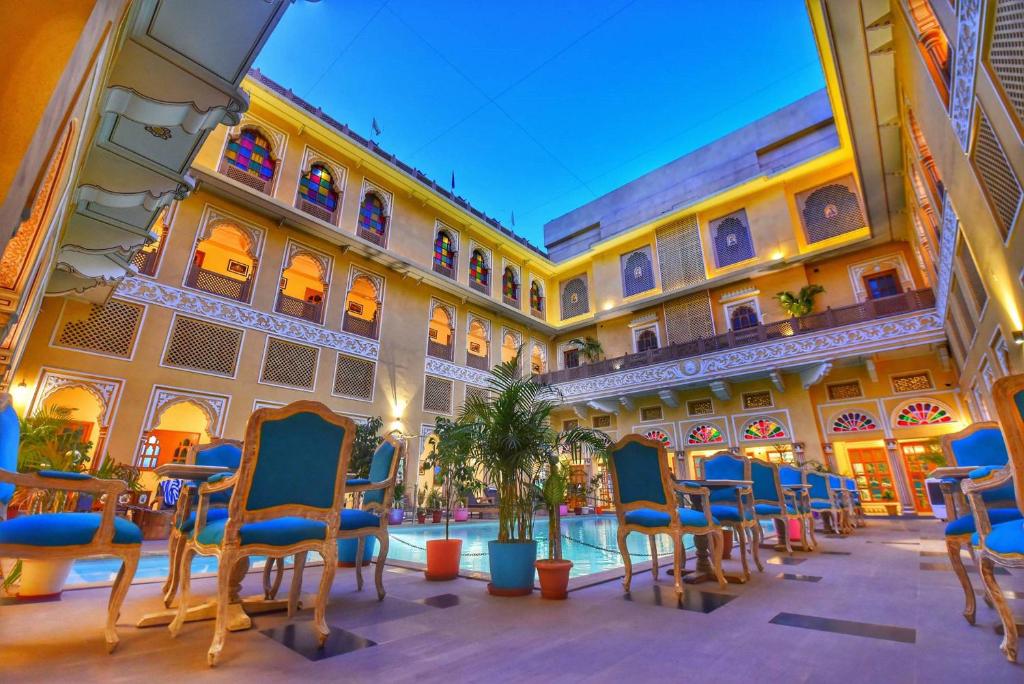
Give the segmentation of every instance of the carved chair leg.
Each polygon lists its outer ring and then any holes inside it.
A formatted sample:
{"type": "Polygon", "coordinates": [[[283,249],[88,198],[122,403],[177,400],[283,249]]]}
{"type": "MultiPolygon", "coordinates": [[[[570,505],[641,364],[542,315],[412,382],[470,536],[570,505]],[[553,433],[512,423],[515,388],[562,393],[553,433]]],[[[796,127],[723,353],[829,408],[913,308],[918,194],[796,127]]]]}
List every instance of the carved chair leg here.
{"type": "Polygon", "coordinates": [[[137,548],[123,555],[122,564],[112,588],[108,606],[108,613],[105,634],[108,652],[112,652],[117,647],[119,640],[116,630],[116,623],[120,615],[120,610],[128,590],[134,578],[139,561],[140,549],[137,548]]]}
{"type": "Polygon", "coordinates": [[[163,600],[165,607],[170,608],[172,604],[180,582],[179,564],[180,555],[183,551],[187,538],[176,529],[172,529],[169,539],[168,544],[169,569],[167,578],[162,589],[163,600]]]}
{"type": "Polygon", "coordinates": [[[652,580],[657,582],[659,574],[659,563],[656,540],[656,535],[649,535],[649,543],[651,558],[651,564],[652,580]]]}
{"type": "Polygon", "coordinates": [[[300,599],[304,570],[307,559],[308,552],[303,551],[296,554],[294,558],[293,572],[288,600],[287,614],[289,618],[293,617],[298,608],[298,604],[300,599]]]}
{"type": "Polygon", "coordinates": [[[740,525],[734,528],[734,536],[738,538],[739,548],[741,559],[741,564],[743,576],[745,580],[749,580],[750,574],[748,558],[746,534],[746,530],[741,523],[740,525]]]}
{"type": "Polygon", "coordinates": [[[363,587],[363,578],[362,573],[363,555],[365,551],[365,537],[359,536],[357,543],[357,547],[355,555],[355,572],[356,576],[357,590],[361,591],[363,587]]]}
{"type": "Polygon", "coordinates": [[[275,599],[280,589],[282,583],[284,571],[284,557],[278,558],[268,558],[265,563],[263,574],[263,586],[265,599],[270,600],[275,599]]]}
{"type": "Polygon", "coordinates": [[[813,512],[807,514],[807,525],[809,532],[809,536],[813,547],[816,548],[818,547],[818,543],[816,538],[816,534],[814,520],[813,512]]]}
{"type": "Polygon", "coordinates": [[[712,557],[713,569],[719,586],[723,588],[727,586],[727,582],[724,576],[722,568],[722,561],[724,546],[724,536],[720,528],[711,532],[710,537],[712,544],[712,557]]]}
{"type": "Polygon", "coordinates": [[[991,559],[983,555],[981,559],[980,572],[982,579],[998,613],[1004,630],[1004,637],[1000,647],[1001,650],[1010,662],[1016,662],[1018,646],[1018,633],[1015,619],[997,582],[994,575],[994,564],[991,559]]]}
{"type": "Polygon", "coordinates": [[[954,538],[947,538],[946,542],[947,552],[955,574],[960,582],[965,596],[965,607],[963,613],[964,617],[970,625],[975,625],[976,601],[972,585],[962,559],[961,552],[961,544],[959,540],[954,538]]]}
{"type": "Polygon", "coordinates": [[[752,553],[755,564],[759,572],[763,572],[764,570],[759,554],[762,537],[762,531],[760,525],[760,523],[755,520],[755,524],[749,529],[752,537],[751,548],[752,553]]]}
{"type": "Polygon", "coordinates": [[[685,558],[684,542],[682,536],[676,533],[673,537],[673,572],[674,588],[677,598],[682,597],[684,590],[682,581],[685,558]]]}
{"type": "Polygon", "coordinates": [[[383,582],[385,563],[389,547],[389,535],[386,531],[378,536],[378,553],[375,570],[375,583],[378,595],[378,600],[383,600],[386,594],[383,582]]]}
{"type": "Polygon", "coordinates": [[[187,545],[181,556],[179,562],[180,594],[177,615],[168,626],[172,638],[177,636],[184,622],[191,599],[191,563],[196,551],[187,545]]]}
{"type": "Polygon", "coordinates": [[[214,635],[207,656],[208,664],[211,668],[216,665],[222,652],[227,631],[228,613],[228,608],[231,598],[232,576],[239,554],[232,550],[224,553],[219,560],[217,579],[217,593],[215,611],[215,620],[214,635]]]}
{"type": "Polygon", "coordinates": [[[632,576],[632,565],[626,540],[628,532],[620,525],[617,531],[617,542],[620,553],[623,559],[625,574],[623,580],[623,587],[625,592],[629,592],[632,576]]]}
{"type": "MultiPolygon", "coordinates": [[[[331,587],[333,583],[337,567],[338,550],[336,541],[332,538],[323,548],[321,552],[324,562],[324,566],[314,610],[314,617],[313,624],[317,634],[318,644],[322,649],[330,633],[326,620],[326,611],[331,587]]],[[[357,556],[357,560],[361,560],[361,556],[357,556]]]]}
{"type": "Polygon", "coordinates": [[[777,518],[775,522],[778,535],[779,535],[783,538],[778,541],[783,544],[788,555],[792,555],[793,551],[790,539],[788,524],[788,519],[784,518],[777,518]]]}

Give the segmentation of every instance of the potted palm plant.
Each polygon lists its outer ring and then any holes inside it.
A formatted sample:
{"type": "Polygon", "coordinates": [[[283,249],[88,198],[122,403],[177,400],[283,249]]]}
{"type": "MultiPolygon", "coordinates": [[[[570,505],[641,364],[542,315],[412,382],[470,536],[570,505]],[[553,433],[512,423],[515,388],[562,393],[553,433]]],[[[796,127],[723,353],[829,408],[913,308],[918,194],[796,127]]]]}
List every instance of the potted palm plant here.
{"type": "Polygon", "coordinates": [[[534,561],[540,581],[542,597],[557,600],[567,598],[567,589],[570,572],[573,566],[572,562],[562,559],[560,518],[562,502],[565,498],[569,490],[568,465],[557,459],[551,463],[546,478],[540,488],[540,498],[547,510],[548,518],[548,558],[534,561]]]}
{"type": "Polygon", "coordinates": [[[439,488],[435,486],[430,489],[427,497],[426,506],[430,513],[431,517],[433,523],[440,523],[442,519],[444,505],[442,496],[439,488]]]}
{"type": "Polygon", "coordinates": [[[437,490],[445,515],[445,538],[426,541],[427,567],[425,573],[426,579],[434,581],[451,580],[457,578],[460,565],[462,539],[450,539],[450,521],[452,512],[465,496],[478,486],[474,469],[469,460],[472,430],[439,416],[436,421],[434,431],[437,438],[430,443],[430,451],[424,461],[424,469],[433,468],[436,482],[441,482],[437,490]]]}
{"type": "Polygon", "coordinates": [[[519,372],[522,347],[514,358],[497,366],[491,371],[487,393],[468,397],[460,414],[460,420],[472,432],[471,463],[481,471],[482,479],[496,486],[498,498],[498,538],[488,543],[488,555],[491,574],[490,593],[501,596],[527,595],[532,592],[537,548],[533,533],[535,491],[540,473],[560,453],[576,444],[592,443],[600,449],[607,441],[602,434],[586,428],[575,428],[562,434],[552,429],[550,417],[556,406],[557,393],[549,386],[537,383],[530,377],[525,377],[519,372]]]}
{"type": "Polygon", "coordinates": [[[593,363],[599,361],[604,354],[603,346],[599,340],[591,336],[586,336],[582,338],[575,338],[570,340],[569,344],[573,345],[579,352],[579,353],[587,363],[593,363]]]}
{"type": "Polygon", "coordinates": [[[792,317],[797,318],[801,318],[811,313],[814,306],[814,299],[817,295],[825,292],[824,287],[816,284],[810,284],[803,287],[795,294],[790,291],[783,291],[776,294],[774,298],[779,302],[781,308],[792,317]]]}

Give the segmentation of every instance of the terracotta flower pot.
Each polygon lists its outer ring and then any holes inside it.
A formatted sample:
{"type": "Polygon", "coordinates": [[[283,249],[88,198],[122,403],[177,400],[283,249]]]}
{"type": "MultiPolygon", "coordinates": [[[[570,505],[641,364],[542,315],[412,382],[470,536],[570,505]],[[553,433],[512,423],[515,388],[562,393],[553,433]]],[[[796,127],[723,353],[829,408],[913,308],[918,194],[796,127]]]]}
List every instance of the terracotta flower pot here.
{"type": "Polygon", "coordinates": [[[603,513],[603,509],[604,510],[602,506],[595,506],[595,514],[599,515],[603,513]]]}
{"type": "Polygon", "coordinates": [[[420,524],[425,524],[426,520],[426,514],[423,512],[418,512],[417,515],[417,522],[420,524]]]}
{"type": "Polygon", "coordinates": [[[437,539],[426,541],[427,567],[425,571],[426,579],[432,581],[445,581],[457,579],[460,565],[462,539],[437,539]]]}
{"type": "Polygon", "coordinates": [[[539,576],[542,598],[557,600],[563,600],[567,598],[567,589],[570,573],[573,563],[567,560],[544,559],[535,561],[535,566],[539,576]]]}
{"type": "Polygon", "coordinates": [[[442,517],[443,513],[439,510],[435,511],[432,511],[432,523],[439,523],[442,521],[442,517]]]}

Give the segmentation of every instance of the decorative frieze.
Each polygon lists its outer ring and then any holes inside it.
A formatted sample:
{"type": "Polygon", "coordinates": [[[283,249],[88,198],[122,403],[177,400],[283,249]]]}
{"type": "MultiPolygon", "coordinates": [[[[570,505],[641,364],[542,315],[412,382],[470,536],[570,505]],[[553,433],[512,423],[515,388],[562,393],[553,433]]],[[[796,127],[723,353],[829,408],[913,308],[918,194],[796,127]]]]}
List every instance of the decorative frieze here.
{"type": "Polygon", "coordinates": [[[464,366],[431,356],[426,356],[425,372],[431,374],[481,387],[488,387],[489,376],[487,372],[464,366]]]}
{"type": "Polygon", "coordinates": [[[950,100],[950,115],[954,131],[965,153],[969,150],[974,97],[976,70],[979,47],[980,26],[982,18],[982,0],[960,0],[957,4],[957,37],[956,41],[952,93],[950,100]]]}
{"type": "Polygon", "coordinates": [[[938,267],[937,282],[935,290],[936,309],[941,321],[944,320],[950,287],[959,226],[959,222],[948,193],[945,197],[943,209],[940,250],[938,267]]]}

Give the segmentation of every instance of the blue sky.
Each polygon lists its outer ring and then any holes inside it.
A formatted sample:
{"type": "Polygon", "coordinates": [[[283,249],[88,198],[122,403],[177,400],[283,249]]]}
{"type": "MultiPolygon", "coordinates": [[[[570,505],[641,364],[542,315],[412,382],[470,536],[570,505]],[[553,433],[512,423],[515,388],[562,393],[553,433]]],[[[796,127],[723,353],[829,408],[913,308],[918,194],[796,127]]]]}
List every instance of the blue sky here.
{"type": "Polygon", "coordinates": [[[803,0],[578,0],[498,2],[494,0],[328,0],[316,3],[300,2],[291,6],[255,62],[264,73],[367,137],[374,117],[382,129],[379,144],[447,187],[454,170],[457,194],[508,226],[514,211],[517,232],[542,246],[542,224],[698,147],[825,86],[803,0]]]}

